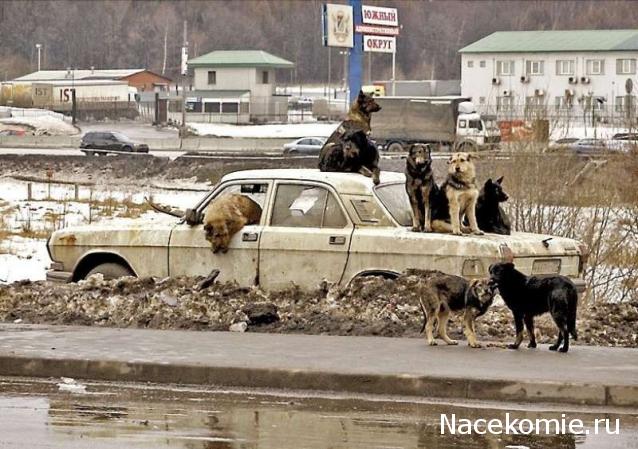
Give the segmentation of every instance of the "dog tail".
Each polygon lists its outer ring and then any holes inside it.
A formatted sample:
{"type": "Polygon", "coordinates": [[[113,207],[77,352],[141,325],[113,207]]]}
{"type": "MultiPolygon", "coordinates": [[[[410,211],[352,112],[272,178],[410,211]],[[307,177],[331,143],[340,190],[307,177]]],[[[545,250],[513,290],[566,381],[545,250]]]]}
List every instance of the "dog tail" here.
{"type": "Polygon", "coordinates": [[[423,316],[423,323],[421,328],[420,333],[423,333],[425,329],[427,321],[427,315],[425,307],[421,299],[422,298],[419,298],[419,302],[423,316]]]}

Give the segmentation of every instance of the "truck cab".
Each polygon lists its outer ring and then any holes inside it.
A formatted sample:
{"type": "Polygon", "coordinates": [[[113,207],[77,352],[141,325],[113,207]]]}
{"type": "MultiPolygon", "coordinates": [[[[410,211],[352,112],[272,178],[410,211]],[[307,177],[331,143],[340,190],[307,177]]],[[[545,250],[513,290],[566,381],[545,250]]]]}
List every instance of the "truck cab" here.
{"type": "Polygon", "coordinates": [[[459,113],[456,123],[456,141],[455,148],[464,151],[474,151],[480,149],[491,149],[497,146],[501,139],[500,131],[492,117],[488,116],[484,117],[477,113],[473,103],[466,101],[459,103],[459,113]]]}

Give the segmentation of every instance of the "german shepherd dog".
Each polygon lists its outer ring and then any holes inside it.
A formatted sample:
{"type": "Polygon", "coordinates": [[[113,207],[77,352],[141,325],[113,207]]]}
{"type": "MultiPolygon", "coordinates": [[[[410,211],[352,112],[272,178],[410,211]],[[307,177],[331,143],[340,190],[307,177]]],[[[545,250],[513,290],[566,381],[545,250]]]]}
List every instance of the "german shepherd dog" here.
{"type": "Polygon", "coordinates": [[[225,194],[211,201],[206,210],[203,222],[206,238],[211,244],[213,253],[221,252],[225,254],[228,250],[229,243],[235,233],[242,229],[246,225],[255,224],[260,221],[262,210],[260,206],[250,198],[240,194],[225,194]]]}
{"type": "Polygon", "coordinates": [[[319,170],[329,172],[350,172],[359,173],[372,178],[375,184],[380,183],[379,154],[375,145],[368,137],[370,129],[371,114],[381,109],[372,96],[365,94],[361,91],[351,107],[346,118],[332,134],[321,149],[319,157],[319,170]],[[349,146],[348,142],[355,147],[358,151],[349,146]]]}
{"type": "Polygon", "coordinates": [[[432,168],[431,150],[429,146],[418,144],[412,144],[409,149],[408,155],[406,159],[406,191],[410,200],[413,221],[412,231],[418,232],[420,231],[431,232],[431,214],[430,197],[434,191],[435,187],[432,168]]]}
{"type": "Polygon", "coordinates": [[[463,312],[464,330],[469,346],[475,348],[481,347],[476,338],[474,323],[476,319],[486,313],[493,301],[496,286],[487,279],[477,279],[469,281],[462,277],[446,274],[439,271],[426,271],[425,273],[427,287],[424,296],[419,299],[424,321],[421,332],[426,331],[426,339],[429,345],[437,345],[433,336],[434,320],[438,321],[437,326],[438,334],[449,345],[455,345],[459,343],[449,338],[446,330],[450,312],[463,312]]]}
{"type": "Polygon", "coordinates": [[[533,348],[537,347],[534,331],[534,317],[549,312],[559,331],[557,342],[548,349],[554,351],[567,352],[569,348],[569,334],[577,341],[576,319],[578,295],[575,287],[569,278],[560,275],[550,276],[528,276],[515,269],[514,263],[498,263],[490,266],[489,270],[490,274],[506,304],[513,314],[516,331],[516,342],[508,346],[511,349],[518,349],[523,339],[523,324],[525,324],[530,340],[528,347],[533,348]]]}
{"type": "Polygon", "coordinates": [[[471,154],[461,152],[453,154],[448,161],[448,173],[446,179],[434,196],[432,215],[432,227],[435,232],[450,233],[462,236],[461,227],[463,216],[468,218],[470,231],[478,236],[484,234],[478,227],[475,210],[479,192],[475,180],[475,169],[471,154]]]}

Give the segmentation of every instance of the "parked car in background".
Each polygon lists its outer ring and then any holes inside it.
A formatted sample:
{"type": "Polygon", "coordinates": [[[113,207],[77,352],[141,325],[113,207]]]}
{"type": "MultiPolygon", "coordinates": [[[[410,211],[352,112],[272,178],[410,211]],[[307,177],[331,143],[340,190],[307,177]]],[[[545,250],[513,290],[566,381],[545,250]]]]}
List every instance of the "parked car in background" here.
{"type": "Polygon", "coordinates": [[[111,153],[148,153],[149,149],[148,145],[134,142],[130,138],[119,132],[88,132],[81,139],[80,147],[85,154],[89,156],[96,154],[105,155],[111,153]]]}
{"type": "Polygon", "coordinates": [[[571,145],[578,141],[579,138],[561,138],[554,141],[549,144],[548,149],[550,152],[566,150],[569,150],[571,145]]]}
{"type": "Polygon", "coordinates": [[[567,145],[567,148],[578,155],[587,156],[600,156],[616,152],[623,152],[628,151],[630,145],[625,141],[609,139],[605,140],[603,139],[586,138],[582,139],[578,139],[577,141],[567,145]]]}
{"type": "Polygon", "coordinates": [[[284,154],[289,155],[296,155],[300,154],[309,155],[318,155],[321,149],[325,143],[326,139],[325,137],[304,137],[283,145],[283,150],[284,154]]]}

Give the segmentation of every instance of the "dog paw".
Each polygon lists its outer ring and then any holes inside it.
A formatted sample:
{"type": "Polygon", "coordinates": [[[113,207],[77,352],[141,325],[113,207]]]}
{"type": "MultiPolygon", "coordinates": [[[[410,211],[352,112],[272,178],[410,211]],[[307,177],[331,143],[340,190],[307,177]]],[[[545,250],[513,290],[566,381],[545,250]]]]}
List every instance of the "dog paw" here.
{"type": "Polygon", "coordinates": [[[457,231],[453,231],[452,234],[454,235],[461,236],[464,234],[459,230],[457,231]]]}
{"type": "Polygon", "coordinates": [[[507,347],[508,349],[517,350],[519,346],[520,345],[514,344],[511,344],[507,345],[507,347]]]}
{"type": "Polygon", "coordinates": [[[423,231],[424,232],[429,233],[433,232],[431,226],[424,226],[423,231]]]}
{"type": "Polygon", "coordinates": [[[534,342],[529,342],[531,343],[528,343],[527,347],[530,348],[536,348],[537,346],[538,345],[534,342]]]}
{"type": "Polygon", "coordinates": [[[450,340],[446,342],[448,345],[458,345],[458,341],[456,340],[450,340]]]}
{"type": "Polygon", "coordinates": [[[413,227],[410,229],[414,232],[420,232],[421,230],[421,228],[419,227],[413,227]]]}
{"type": "Polygon", "coordinates": [[[428,341],[428,345],[431,346],[436,346],[439,344],[434,340],[430,341],[428,341]]]}
{"type": "Polygon", "coordinates": [[[486,234],[482,231],[480,230],[476,230],[471,232],[475,235],[482,235],[486,234]]]}
{"type": "Polygon", "coordinates": [[[481,348],[483,347],[482,344],[481,344],[477,342],[473,343],[468,343],[468,345],[472,348],[481,348]]]}
{"type": "Polygon", "coordinates": [[[569,348],[567,348],[563,346],[563,348],[562,346],[559,350],[559,352],[563,353],[567,353],[569,348]]]}
{"type": "Polygon", "coordinates": [[[557,351],[558,349],[558,345],[551,345],[549,348],[550,351],[557,351]]]}

